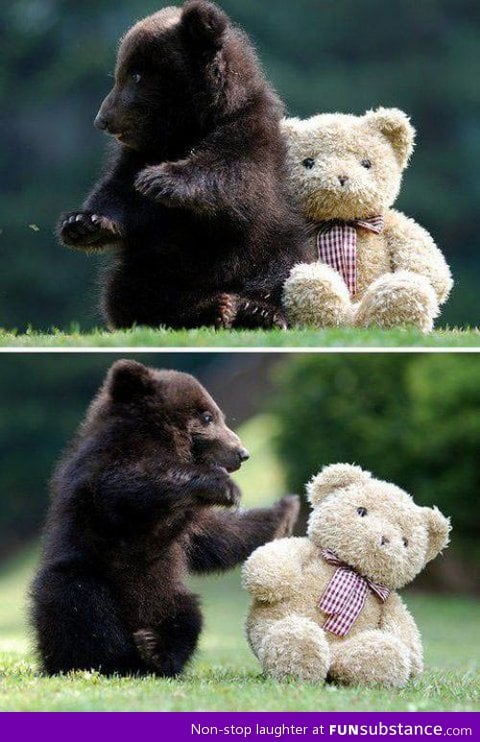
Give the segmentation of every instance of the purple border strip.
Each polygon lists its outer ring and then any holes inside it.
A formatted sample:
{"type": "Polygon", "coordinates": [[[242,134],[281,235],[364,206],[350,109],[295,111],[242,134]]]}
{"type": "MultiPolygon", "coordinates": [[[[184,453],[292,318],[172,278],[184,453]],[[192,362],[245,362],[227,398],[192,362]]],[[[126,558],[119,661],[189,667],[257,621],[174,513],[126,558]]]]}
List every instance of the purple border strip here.
{"type": "Polygon", "coordinates": [[[480,740],[480,713],[474,712],[86,712],[2,712],[0,716],[0,732],[2,739],[15,741],[48,739],[69,742],[101,741],[130,742],[134,739],[174,740],[178,742],[193,742],[197,740],[226,739],[238,742],[257,740],[272,742],[279,740],[342,740],[356,738],[395,738],[450,740],[455,739],[480,740]]]}

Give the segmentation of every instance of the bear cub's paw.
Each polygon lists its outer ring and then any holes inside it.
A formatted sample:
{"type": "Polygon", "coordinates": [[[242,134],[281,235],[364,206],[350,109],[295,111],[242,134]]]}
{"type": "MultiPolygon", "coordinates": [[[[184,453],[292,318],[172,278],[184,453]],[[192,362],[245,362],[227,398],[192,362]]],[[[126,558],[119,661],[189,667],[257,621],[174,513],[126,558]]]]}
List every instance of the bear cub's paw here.
{"type": "Polygon", "coordinates": [[[282,498],[274,507],[282,516],[279,526],[275,534],[275,538],[283,538],[291,535],[300,511],[300,498],[296,495],[289,495],[282,498]]]}
{"type": "Polygon", "coordinates": [[[286,318],[282,312],[275,305],[260,301],[242,298],[239,302],[235,320],[233,324],[234,327],[248,329],[277,329],[286,330],[288,326],[286,318]]]}
{"type": "Polygon", "coordinates": [[[59,224],[58,231],[59,236],[63,243],[75,247],[83,247],[93,250],[97,247],[110,243],[116,242],[122,237],[123,231],[120,225],[115,221],[92,212],[77,212],[71,212],[62,217],[59,224]]]}
{"type": "Polygon", "coordinates": [[[228,507],[238,506],[242,494],[239,488],[231,478],[226,470],[219,466],[212,466],[209,469],[200,488],[199,498],[202,503],[210,505],[216,505],[228,507]]]}
{"type": "Polygon", "coordinates": [[[220,296],[217,316],[215,320],[215,327],[218,329],[276,329],[287,330],[287,320],[281,311],[274,305],[267,302],[239,296],[235,294],[231,294],[225,293],[220,296]]]}
{"type": "Polygon", "coordinates": [[[181,171],[179,167],[175,169],[173,165],[169,163],[165,163],[160,165],[146,167],[137,176],[135,182],[135,189],[142,195],[166,206],[179,206],[185,199],[187,195],[184,188],[181,187],[182,181],[180,177],[181,171]]]}

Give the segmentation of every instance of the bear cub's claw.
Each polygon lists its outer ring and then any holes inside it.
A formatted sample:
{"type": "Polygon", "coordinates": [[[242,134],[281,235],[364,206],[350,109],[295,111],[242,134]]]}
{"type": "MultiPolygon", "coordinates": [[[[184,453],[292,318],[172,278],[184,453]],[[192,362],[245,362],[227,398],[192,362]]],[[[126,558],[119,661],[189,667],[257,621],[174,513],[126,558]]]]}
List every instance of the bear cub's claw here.
{"type": "Polygon", "coordinates": [[[275,328],[285,330],[287,329],[287,320],[281,311],[275,306],[262,301],[258,301],[254,299],[246,298],[233,294],[224,293],[220,297],[217,317],[215,321],[215,327],[218,329],[230,329],[234,328],[251,329],[270,329],[275,328]]]}

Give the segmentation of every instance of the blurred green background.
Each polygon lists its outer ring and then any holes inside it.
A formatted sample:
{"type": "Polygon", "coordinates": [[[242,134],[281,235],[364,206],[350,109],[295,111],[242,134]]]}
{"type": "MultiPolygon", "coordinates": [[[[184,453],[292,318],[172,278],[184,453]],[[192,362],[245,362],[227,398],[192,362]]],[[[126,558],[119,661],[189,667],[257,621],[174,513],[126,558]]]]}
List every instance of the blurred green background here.
{"type": "MultiPolygon", "coordinates": [[[[179,354],[128,354],[147,364],[193,372],[208,388],[226,413],[230,425],[237,429],[253,456],[236,476],[243,489],[246,506],[271,501],[288,491],[303,494],[306,482],[325,464],[342,461],[356,463],[407,489],[421,505],[436,505],[453,520],[452,544],[441,559],[434,561],[417,583],[430,589],[480,594],[480,510],[477,503],[480,486],[480,356],[475,354],[383,354],[183,353],[179,354]]],[[[1,440],[0,559],[9,557],[37,541],[48,501],[48,480],[54,464],[80,422],[88,404],[112,362],[119,357],[117,353],[6,354],[0,357],[0,436],[1,440]]],[[[299,532],[304,530],[308,508],[305,501],[299,532]]]]}
{"type": "MultiPolygon", "coordinates": [[[[386,3],[382,0],[221,0],[220,5],[252,35],[270,78],[287,103],[289,113],[304,116],[323,111],[349,111],[359,114],[376,105],[397,106],[408,112],[418,130],[418,146],[397,205],[431,231],[451,262],[457,286],[441,320],[448,324],[478,324],[477,300],[480,265],[477,216],[480,193],[479,49],[480,13],[476,0],[404,0],[386,3]]],[[[117,40],[133,21],[161,7],[159,0],[18,0],[3,5],[0,20],[0,43],[2,62],[0,69],[0,254],[3,263],[0,281],[0,323],[11,329],[69,327],[74,321],[86,329],[100,322],[97,312],[98,272],[103,258],[88,258],[57,246],[52,230],[60,212],[78,207],[98,174],[106,140],[91,126],[99,104],[110,87],[117,40]]]]}

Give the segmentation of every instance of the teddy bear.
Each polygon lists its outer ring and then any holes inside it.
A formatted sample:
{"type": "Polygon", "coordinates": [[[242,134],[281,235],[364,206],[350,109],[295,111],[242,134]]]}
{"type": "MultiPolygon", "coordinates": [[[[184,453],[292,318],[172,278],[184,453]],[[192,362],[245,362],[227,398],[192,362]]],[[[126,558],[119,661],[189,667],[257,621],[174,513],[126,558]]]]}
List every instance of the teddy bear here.
{"type": "Polygon", "coordinates": [[[436,508],[418,506],[406,492],[393,484],[378,480],[358,465],[334,464],[326,467],[308,483],[307,492],[312,508],[306,537],[283,538],[258,548],[243,565],[242,584],[253,598],[246,625],[248,640],[265,673],[279,680],[288,676],[311,683],[328,680],[347,685],[378,684],[394,687],[403,687],[410,677],[420,674],[423,668],[423,654],[420,634],[413,618],[397,593],[398,589],[408,584],[449,542],[450,521],[436,508]]]}
{"type": "Polygon", "coordinates": [[[288,178],[293,198],[306,219],[313,255],[317,260],[312,263],[300,263],[293,268],[284,286],[283,301],[291,325],[322,326],[354,325],[360,327],[378,326],[384,328],[405,325],[415,326],[425,333],[430,331],[453,285],[450,268],[429,233],[410,218],[391,208],[399,192],[402,176],[414,148],[415,131],[407,115],[398,109],[379,108],[360,116],[345,114],[321,114],[305,120],[290,118],[282,122],[288,150],[288,178]]]}

